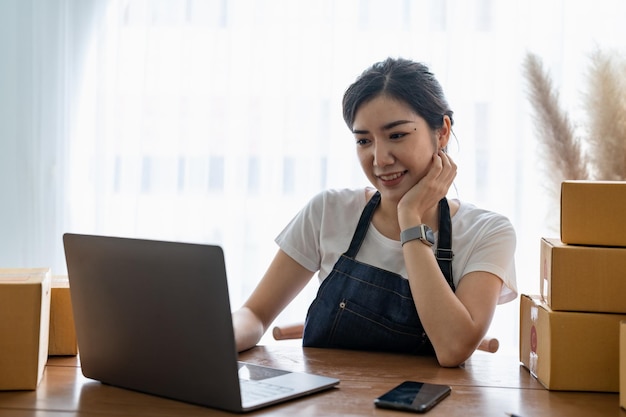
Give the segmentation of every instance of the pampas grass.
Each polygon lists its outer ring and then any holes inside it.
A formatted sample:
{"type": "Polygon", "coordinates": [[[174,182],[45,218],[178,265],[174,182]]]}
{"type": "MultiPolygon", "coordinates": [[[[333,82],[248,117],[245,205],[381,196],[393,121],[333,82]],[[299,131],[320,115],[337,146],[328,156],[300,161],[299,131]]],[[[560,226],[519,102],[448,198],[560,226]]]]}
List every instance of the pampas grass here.
{"type": "Polygon", "coordinates": [[[560,196],[560,184],[565,179],[575,180],[588,178],[587,161],[581,150],[580,140],[574,134],[575,129],[566,112],[561,111],[558,92],[553,86],[552,80],[543,67],[541,60],[535,54],[528,54],[524,63],[524,68],[528,81],[530,101],[533,105],[536,131],[540,139],[540,145],[539,154],[545,164],[544,170],[547,180],[544,184],[546,190],[556,197],[560,196]]]}
{"type": "Polygon", "coordinates": [[[582,135],[575,133],[580,131],[560,106],[558,92],[538,56],[528,53],[523,64],[524,73],[528,83],[528,96],[533,108],[536,132],[540,144],[539,155],[543,162],[547,180],[544,185],[553,198],[554,203],[559,204],[561,183],[565,180],[613,180],[626,181],[626,60],[615,53],[608,53],[597,48],[590,56],[590,65],[587,73],[589,88],[583,93],[584,103],[583,108],[586,113],[587,119],[578,122],[586,122],[587,127],[582,135]]]}
{"type": "Polygon", "coordinates": [[[586,94],[585,107],[589,118],[588,123],[589,128],[588,137],[590,162],[593,168],[593,177],[597,179],[610,180],[626,180],[626,92],[624,81],[626,67],[620,63],[616,56],[597,49],[591,56],[591,67],[588,75],[589,81],[589,88],[586,94]]]}

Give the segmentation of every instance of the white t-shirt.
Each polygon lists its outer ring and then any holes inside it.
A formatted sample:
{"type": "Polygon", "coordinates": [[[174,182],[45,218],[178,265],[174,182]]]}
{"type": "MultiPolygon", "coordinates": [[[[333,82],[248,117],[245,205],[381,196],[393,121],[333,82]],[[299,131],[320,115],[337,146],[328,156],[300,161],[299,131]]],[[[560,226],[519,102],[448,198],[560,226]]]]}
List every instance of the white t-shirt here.
{"type": "MultiPolygon", "coordinates": [[[[320,283],[329,275],[338,259],[348,248],[362,212],[368,201],[365,189],[341,189],[322,191],[311,199],[307,205],[298,213],[278,236],[275,241],[283,251],[308,270],[318,273],[320,283]]],[[[498,303],[505,303],[516,298],[517,292],[514,257],[516,238],[513,226],[505,216],[479,208],[461,201],[459,209],[452,218],[452,248],[454,255],[452,263],[454,285],[458,285],[463,276],[473,271],[485,271],[498,276],[504,282],[498,303]]],[[[356,257],[357,260],[407,277],[401,242],[384,237],[371,223],[366,237],[356,257]]],[[[438,240],[438,232],[434,237],[438,240]]]]}

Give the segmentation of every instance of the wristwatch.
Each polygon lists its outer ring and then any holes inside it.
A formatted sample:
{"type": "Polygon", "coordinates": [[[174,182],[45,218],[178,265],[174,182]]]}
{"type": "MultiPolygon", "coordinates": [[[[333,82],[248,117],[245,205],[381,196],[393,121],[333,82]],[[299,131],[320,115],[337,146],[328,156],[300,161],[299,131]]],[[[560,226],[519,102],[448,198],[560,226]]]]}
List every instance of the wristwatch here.
{"type": "Polygon", "coordinates": [[[420,224],[420,225],[403,230],[400,235],[401,244],[403,245],[409,241],[418,239],[428,246],[431,246],[435,243],[434,234],[430,227],[425,224],[420,224]]]}

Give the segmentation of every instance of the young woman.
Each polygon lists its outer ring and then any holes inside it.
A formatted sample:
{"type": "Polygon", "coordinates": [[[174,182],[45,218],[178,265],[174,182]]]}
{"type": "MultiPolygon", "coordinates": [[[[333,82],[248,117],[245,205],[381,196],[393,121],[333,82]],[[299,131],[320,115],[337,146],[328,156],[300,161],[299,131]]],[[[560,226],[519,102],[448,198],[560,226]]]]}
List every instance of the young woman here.
{"type": "Polygon", "coordinates": [[[280,248],[262,280],[242,308],[233,313],[236,340],[239,351],[255,346],[276,317],[317,272],[321,284],[316,298],[310,307],[304,324],[303,346],[392,351],[419,354],[435,354],[441,366],[456,366],[464,362],[475,350],[488,330],[497,304],[514,300],[517,295],[514,259],[516,236],[511,223],[503,216],[446,196],[456,174],[456,164],[445,152],[452,133],[453,116],[439,83],[425,65],[410,60],[389,58],[370,67],[346,90],[343,100],[343,117],[354,136],[357,154],[364,172],[373,187],[325,191],[315,196],[275,239],[280,248]]]}

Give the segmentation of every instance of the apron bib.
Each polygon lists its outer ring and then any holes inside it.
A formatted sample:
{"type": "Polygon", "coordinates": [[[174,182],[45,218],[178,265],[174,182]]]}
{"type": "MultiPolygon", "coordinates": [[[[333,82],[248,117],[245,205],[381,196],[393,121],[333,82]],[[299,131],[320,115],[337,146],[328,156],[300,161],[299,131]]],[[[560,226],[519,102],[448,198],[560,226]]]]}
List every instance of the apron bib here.
{"type": "MultiPolygon", "coordinates": [[[[381,194],[377,191],[367,204],[362,213],[348,250],[339,258],[332,271],[321,284],[315,299],[309,308],[305,323],[302,346],[397,352],[424,355],[433,355],[434,351],[419,319],[407,279],[395,273],[360,262],[355,259],[360,247],[363,242],[375,210],[380,202],[381,194]]],[[[445,197],[439,203],[439,232],[436,254],[438,264],[451,288],[455,290],[452,275],[451,224],[449,207],[445,197]]]]}

